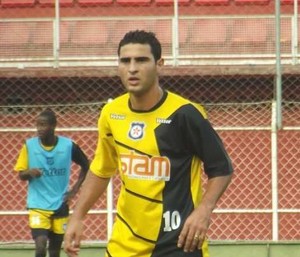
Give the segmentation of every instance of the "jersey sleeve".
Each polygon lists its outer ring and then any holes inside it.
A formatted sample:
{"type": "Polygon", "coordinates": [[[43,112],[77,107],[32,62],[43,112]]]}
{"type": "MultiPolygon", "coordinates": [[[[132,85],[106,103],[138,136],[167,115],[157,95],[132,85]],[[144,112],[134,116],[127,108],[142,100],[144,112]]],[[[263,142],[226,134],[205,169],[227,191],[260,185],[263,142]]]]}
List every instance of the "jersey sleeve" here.
{"type": "Polygon", "coordinates": [[[16,163],[14,167],[14,170],[18,172],[22,171],[27,170],[29,165],[28,164],[28,156],[26,144],[25,143],[22,147],[20,152],[16,163]]]}
{"type": "Polygon", "coordinates": [[[187,138],[188,144],[193,152],[202,160],[205,172],[209,178],[228,175],[232,173],[233,169],[231,160],[219,135],[214,129],[209,121],[206,116],[205,110],[201,106],[195,105],[189,105],[185,113],[185,122],[184,129],[189,133],[185,133],[187,138]]]}
{"type": "Polygon", "coordinates": [[[94,157],[92,161],[90,166],[90,170],[96,175],[100,177],[108,178],[112,176],[116,173],[118,166],[118,160],[113,136],[111,132],[106,112],[105,105],[101,112],[98,122],[98,139],[97,146],[94,157]]]}
{"type": "Polygon", "coordinates": [[[79,145],[74,142],[72,142],[72,161],[73,161],[80,166],[81,166],[84,171],[88,171],[89,167],[89,161],[86,155],[80,147],[79,145]]]}

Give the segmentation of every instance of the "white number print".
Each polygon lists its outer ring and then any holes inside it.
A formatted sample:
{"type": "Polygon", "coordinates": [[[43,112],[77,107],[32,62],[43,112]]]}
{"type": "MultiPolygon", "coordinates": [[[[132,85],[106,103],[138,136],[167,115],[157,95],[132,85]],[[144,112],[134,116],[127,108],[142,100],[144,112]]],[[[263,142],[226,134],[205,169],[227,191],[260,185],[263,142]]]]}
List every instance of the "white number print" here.
{"type": "Polygon", "coordinates": [[[164,232],[170,232],[170,231],[178,229],[181,223],[181,218],[179,212],[175,210],[176,211],[170,212],[171,211],[166,211],[163,215],[165,225],[164,228],[164,232]]]}

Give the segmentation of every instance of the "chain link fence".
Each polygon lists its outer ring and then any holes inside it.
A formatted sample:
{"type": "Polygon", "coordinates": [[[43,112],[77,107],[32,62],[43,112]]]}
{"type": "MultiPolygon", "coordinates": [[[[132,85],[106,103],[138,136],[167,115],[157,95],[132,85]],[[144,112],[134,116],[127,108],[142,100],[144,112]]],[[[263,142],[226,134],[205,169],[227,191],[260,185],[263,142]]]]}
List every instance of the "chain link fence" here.
{"type": "MultiPolygon", "coordinates": [[[[174,2],[167,0],[60,0],[60,8],[55,8],[54,1],[40,0],[13,1],[2,0],[0,6],[0,128],[1,155],[0,242],[4,243],[32,241],[27,223],[26,198],[26,183],[19,181],[13,170],[19,151],[25,139],[35,134],[35,119],[38,113],[47,106],[51,106],[58,115],[57,133],[70,137],[81,146],[91,160],[97,143],[97,120],[103,106],[109,98],[114,98],[125,91],[116,73],[116,50],[118,42],[125,32],[131,29],[142,29],[154,31],[162,43],[166,66],[161,75],[162,88],[176,92],[206,107],[210,120],[220,135],[233,161],[235,172],[232,184],[220,201],[213,215],[208,240],[300,240],[300,194],[299,190],[300,150],[300,77],[297,69],[298,55],[298,17],[295,13],[293,1],[281,1],[281,23],[282,97],[281,108],[283,125],[281,129],[274,129],[276,103],[275,36],[275,2],[271,0],[251,1],[243,0],[178,0],[178,6],[174,9],[174,2]]],[[[113,180],[107,192],[96,204],[87,217],[83,240],[106,242],[111,229],[120,183],[117,175],[113,180]]],[[[76,178],[77,170],[73,167],[72,184],[76,178]]]]}

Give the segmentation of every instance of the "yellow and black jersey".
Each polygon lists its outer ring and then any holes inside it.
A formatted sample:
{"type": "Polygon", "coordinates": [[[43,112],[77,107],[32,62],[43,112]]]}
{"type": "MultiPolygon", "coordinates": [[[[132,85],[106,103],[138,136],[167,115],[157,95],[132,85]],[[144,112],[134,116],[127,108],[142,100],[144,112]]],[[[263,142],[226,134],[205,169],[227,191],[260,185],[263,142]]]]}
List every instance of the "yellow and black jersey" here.
{"type": "Polygon", "coordinates": [[[131,108],[128,94],[120,96],[104,107],[98,122],[99,136],[95,157],[91,165],[92,172],[101,177],[111,177],[118,169],[122,182],[122,186],[117,207],[117,216],[112,235],[107,247],[107,256],[116,257],[174,257],[189,256],[193,257],[208,256],[206,242],[201,251],[196,251],[192,253],[184,253],[177,245],[178,236],[186,219],[201,200],[201,171],[202,163],[208,177],[228,175],[232,172],[231,162],[219,137],[208,121],[203,107],[166,90],[162,99],[155,107],[148,111],[136,111],[131,108]]]}

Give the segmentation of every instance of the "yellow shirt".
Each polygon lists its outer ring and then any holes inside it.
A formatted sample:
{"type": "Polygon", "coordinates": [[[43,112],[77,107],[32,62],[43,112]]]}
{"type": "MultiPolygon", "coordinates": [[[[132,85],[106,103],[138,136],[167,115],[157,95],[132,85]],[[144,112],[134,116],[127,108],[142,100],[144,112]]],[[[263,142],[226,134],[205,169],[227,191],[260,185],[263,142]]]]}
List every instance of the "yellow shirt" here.
{"type": "MultiPolygon", "coordinates": [[[[219,138],[208,121],[203,107],[170,92],[165,92],[163,99],[152,110],[145,112],[138,112],[131,109],[129,105],[129,95],[126,94],[115,99],[103,107],[98,123],[98,129],[99,137],[95,157],[91,164],[91,171],[100,177],[110,177],[119,171],[122,182],[117,208],[117,215],[112,235],[107,248],[107,256],[131,256],[148,257],[153,256],[176,257],[182,256],[183,250],[177,247],[178,236],[186,219],[199,203],[202,197],[201,184],[201,165],[203,160],[206,167],[206,172],[209,177],[219,176],[232,172],[231,162],[219,138]]],[[[207,241],[202,248],[203,256],[208,256],[207,241]]],[[[196,251],[187,256],[194,257],[200,257],[200,252],[196,251]]]]}

